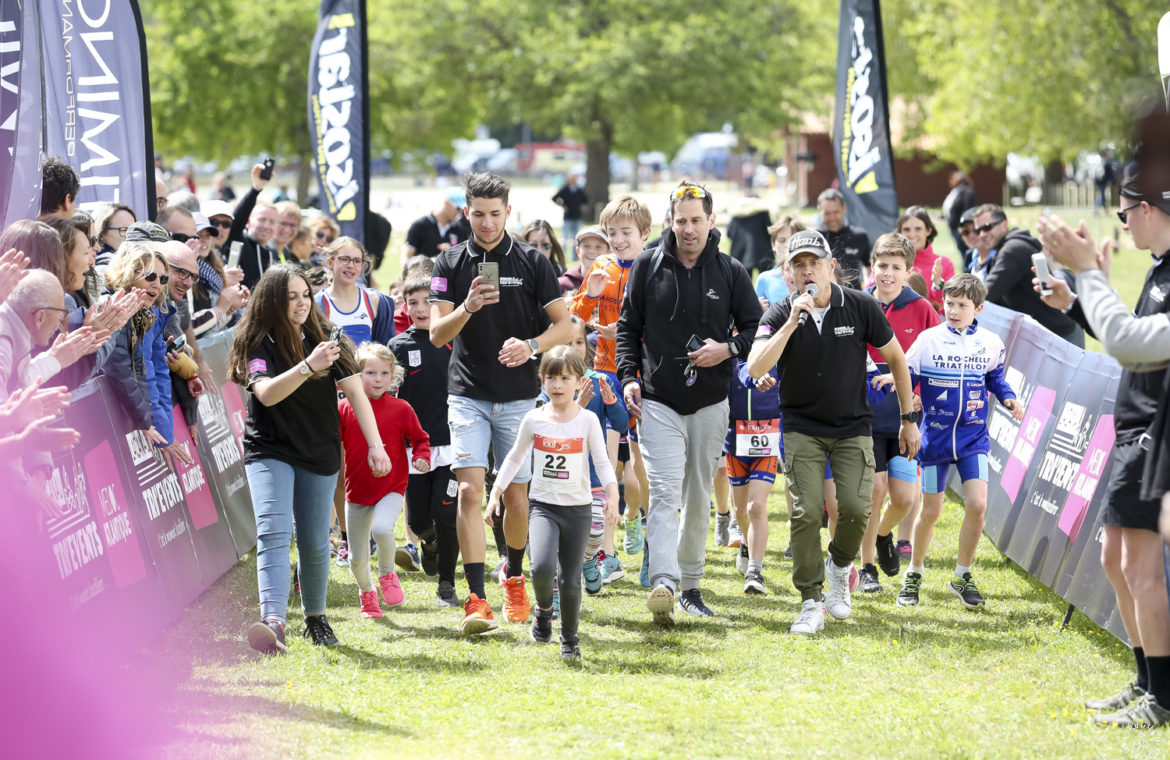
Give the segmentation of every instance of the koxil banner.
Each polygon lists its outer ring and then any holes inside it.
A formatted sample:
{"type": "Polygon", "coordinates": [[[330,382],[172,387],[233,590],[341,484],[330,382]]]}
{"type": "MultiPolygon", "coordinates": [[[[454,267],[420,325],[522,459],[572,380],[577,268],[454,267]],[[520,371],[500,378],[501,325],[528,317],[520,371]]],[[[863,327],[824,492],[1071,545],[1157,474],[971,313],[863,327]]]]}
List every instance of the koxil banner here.
{"type": "Polygon", "coordinates": [[[308,106],[318,183],[321,189],[321,208],[338,222],[342,235],[351,236],[365,243],[369,187],[367,74],[365,0],[323,0],[317,32],[314,38],[310,56],[308,106]]]}
{"type": "Polygon", "coordinates": [[[833,128],[833,141],[839,188],[845,197],[848,223],[863,227],[872,239],[894,229],[898,214],[889,126],[888,96],[885,72],[883,38],[878,0],[842,0],[840,7],[836,99],[833,128]]]}

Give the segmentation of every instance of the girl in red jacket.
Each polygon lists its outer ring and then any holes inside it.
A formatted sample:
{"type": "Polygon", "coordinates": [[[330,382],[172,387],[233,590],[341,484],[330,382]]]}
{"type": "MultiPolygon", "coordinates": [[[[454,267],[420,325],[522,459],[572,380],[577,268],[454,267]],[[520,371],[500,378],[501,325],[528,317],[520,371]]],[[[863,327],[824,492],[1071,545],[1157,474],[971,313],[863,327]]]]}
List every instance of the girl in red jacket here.
{"type": "Polygon", "coordinates": [[[379,575],[378,582],[387,607],[403,604],[404,595],[397,573],[392,569],[396,548],[393,528],[402,509],[409,472],[405,440],[409,438],[414,457],[413,466],[419,472],[428,472],[430,465],[429,439],[410,404],[392,395],[402,381],[403,373],[390,349],[381,344],[367,342],[358,347],[356,354],[364,389],[372,407],[380,435],[391,463],[389,475],[375,479],[364,465],[369,448],[348,399],[339,401],[345,480],[345,508],[351,556],[351,569],[359,587],[361,614],[369,618],[382,617],[382,611],[370,576],[369,551],[371,535],[378,546],[379,575]]]}

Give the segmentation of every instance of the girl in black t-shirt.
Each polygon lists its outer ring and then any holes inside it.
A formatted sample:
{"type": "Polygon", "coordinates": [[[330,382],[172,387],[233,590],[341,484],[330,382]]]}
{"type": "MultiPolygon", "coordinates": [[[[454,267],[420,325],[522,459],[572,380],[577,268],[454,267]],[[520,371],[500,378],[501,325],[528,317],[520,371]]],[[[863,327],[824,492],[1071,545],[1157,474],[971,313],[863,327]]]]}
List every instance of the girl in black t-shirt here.
{"type": "Polygon", "coordinates": [[[349,400],[369,447],[368,464],[375,478],[387,475],[391,467],[358,372],[351,342],[343,336],[338,342],[329,339],[331,325],[313,301],[312,292],[297,264],[280,263],[266,271],[256,286],[248,311],[236,332],[229,359],[229,380],[249,390],[244,446],[245,466],[257,523],[257,570],[262,620],[250,627],[248,636],[251,647],[265,653],[285,652],[284,632],[289,585],[288,560],[294,517],[298,549],[298,574],[306,623],[305,635],[316,645],[336,645],[337,639],[324,615],[329,566],[329,525],[340,460],[339,418],[336,391],[338,385],[349,400]]]}

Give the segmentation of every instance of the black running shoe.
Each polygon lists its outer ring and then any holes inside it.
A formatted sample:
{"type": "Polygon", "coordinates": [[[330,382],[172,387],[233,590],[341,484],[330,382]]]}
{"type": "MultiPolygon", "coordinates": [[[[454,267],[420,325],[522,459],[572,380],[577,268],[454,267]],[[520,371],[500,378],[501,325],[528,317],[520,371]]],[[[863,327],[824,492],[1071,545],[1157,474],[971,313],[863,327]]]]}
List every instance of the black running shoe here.
{"type": "Polygon", "coordinates": [[[966,571],[962,577],[952,577],[948,584],[948,589],[959,597],[965,607],[972,609],[985,606],[985,600],[979,591],[970,573],[966,571]]]}
{"type": "Polygon", "coordinates": [[[276,620],[266,620],[251,624],[248,633],[249,645],[257,651],[266,654],[279,654],[287,652],[284,625],[276,620]]]}
{"type": "Polygon", "coordinates": [[[916,606],[919,602],[919,595],[922,578],[921,574],[917,573],[907,572],[904,577],[901,588],[897,596],[895,601],[898,606],[916,606]]]}
{"type": "Polygon", "coordinates": [[[305,621],[306,626],[304,636],[311,639],[313,644],[317,646],[333,646],[339,643],[337,637],[329,624],[325,615],[318,615],[306,616],[305,621]]]}
{"type": "Polygon", "coordinates": [[[577,635],[570,638],[561,636],[561,659],[568,661],[576,661],[581,659],[581,655],[579,647],[579,641],[577,635]]]}
{"type": "Polygon", "coordinates": [[[877,575],[877,568],[872,564],[866,564],[859,570],[859,587],[862,592],[867,593],[873,593],[880,592],[882,588],[877,575]]]}
{"type": "Polygon", "coordinates": [[[542,611],[538,609],[534,616],[530,631],[531,638],[538,644],[546,644],[550,642],[552,633],[551,614],[551,610],[549,610],[547,615],[542,615],[542,611]]]}
{"type": "Polygon", "coordinates": [[[714,613],[704,604],[699,588],[682,591],[680,598],[680,605],[683,610],[689,614],[695,616],[713,617],[714,613]]]}
{"type": "Polygon", "coordinates": [[[438,604],[439,608],[449,608],[462,606],[462,602],[458,597],[455,590],[454,584],[449,581],[441,580],[438,584],[437,592],[438,604]]]}
{"type": "Polygon", "coordinates": [[[437,541],[424,542],[420,541],[421,555],[421,564],[423,572],[429,576],[436,576],[438,573],[438,548],[437,541]]]}
{"type": "Polygon", "coordinates": [[[762,595],[767,592],[761,570],[749,569],[745,574],[744,594],[762,595]]]}
{"type": "Polygon", "coordinates": [[[876,552],[877,564],[885,575],[893,577],[900,573],[901,556],[896,546],[891,532],[885,536],[877,535],[876,540],[876,552]]]}

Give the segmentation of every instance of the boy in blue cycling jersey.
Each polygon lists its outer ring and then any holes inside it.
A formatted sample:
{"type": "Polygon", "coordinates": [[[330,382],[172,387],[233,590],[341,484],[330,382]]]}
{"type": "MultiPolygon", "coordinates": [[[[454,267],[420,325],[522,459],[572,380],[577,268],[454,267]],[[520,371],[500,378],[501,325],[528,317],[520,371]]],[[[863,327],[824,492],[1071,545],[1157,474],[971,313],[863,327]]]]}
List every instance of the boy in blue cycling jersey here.
{"type": "Polygon", "coordinates": [[[1024,409],[1003,376],[1005,348],[1000,337],[978,325],[975,318],[982,311],[987,292],[985,284],[972,274],[959,274],[944,284],[944,323],[922,331],[906,355],[912,374],[921,384],[924,428],[919,458],[922,468],[923,507],[914,525],[913,554],[895,604],[910,607],[918,603],[926,553],[943,504],[948,472],[952,464],[956,466],[962,481],[965,513],[960,531],[956,568],[947,588],[970,610],[986,604],[970,572],[983,525],[987,502],[987,454],[989,450],[987,423],[990,390],[1012,413],[1013,419],[1022,420],[1024,409]]]}

